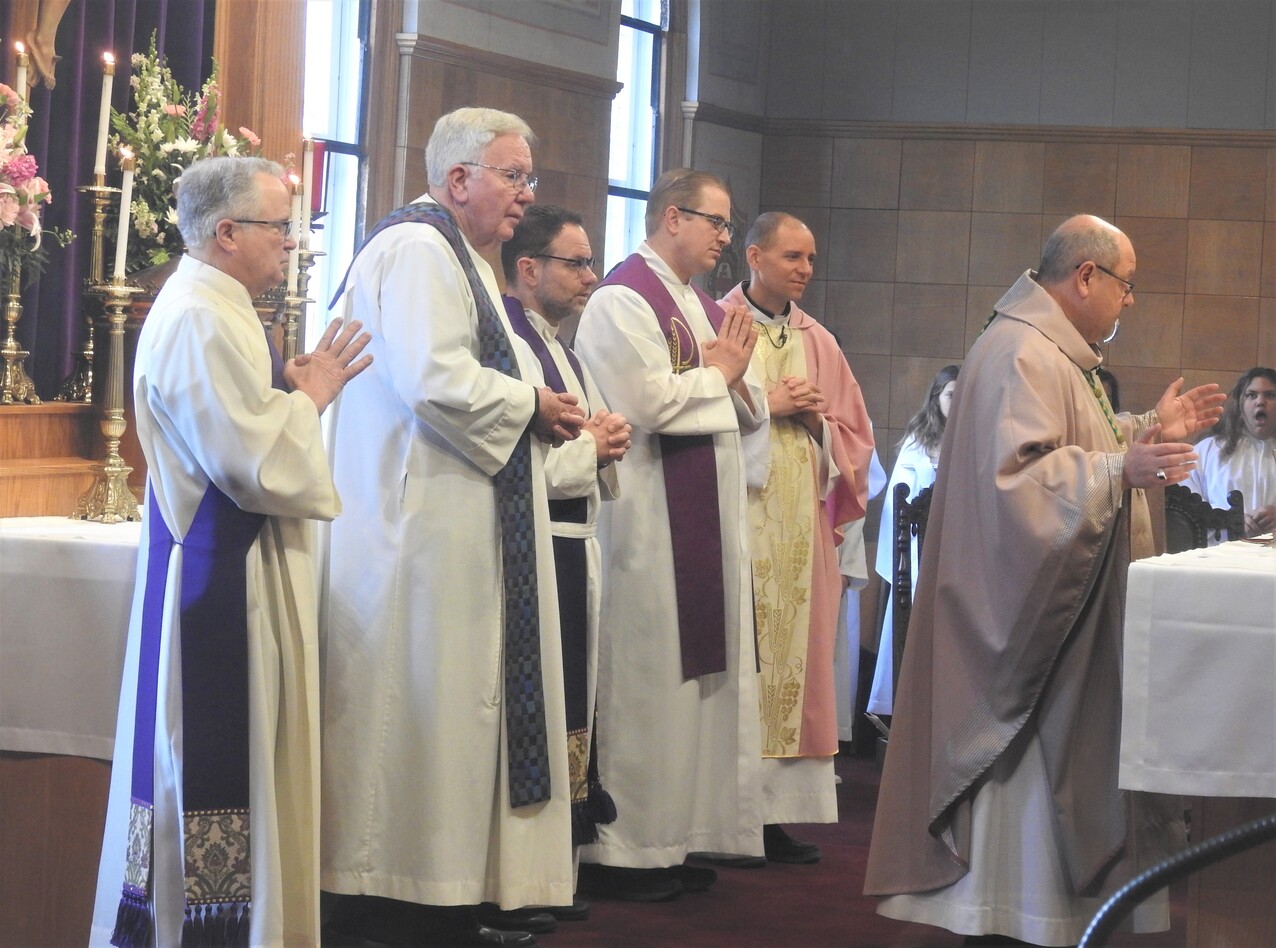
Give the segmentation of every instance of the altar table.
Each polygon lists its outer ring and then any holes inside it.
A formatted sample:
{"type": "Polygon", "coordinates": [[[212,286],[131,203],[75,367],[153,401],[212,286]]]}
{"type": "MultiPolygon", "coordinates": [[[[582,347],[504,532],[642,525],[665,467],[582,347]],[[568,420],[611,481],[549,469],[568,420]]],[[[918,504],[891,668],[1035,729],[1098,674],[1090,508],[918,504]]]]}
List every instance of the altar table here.
{"type": "MultiPolygon", "coordinates": [[[[1125,629],[1120,784],[1124,788],[1201,797],[1193,802],[1193,842],[1206,838],[1276,810],[1276,550],[1244,540],[1135,562],[1129,569],[1125,629]]],[[[1276,847],[1269,843],[1189,877],[1187,946],[1252,948],[1276,943],[1272,878],[1276,878],[1276,847]]]]}
{"type": "Polygon", "coordinates": [[[106,805],[119,690],[141,523],[106,525],[58,517],[0,518],[0,935],[0,946],[74,945],[87,940],[106,805]]]}

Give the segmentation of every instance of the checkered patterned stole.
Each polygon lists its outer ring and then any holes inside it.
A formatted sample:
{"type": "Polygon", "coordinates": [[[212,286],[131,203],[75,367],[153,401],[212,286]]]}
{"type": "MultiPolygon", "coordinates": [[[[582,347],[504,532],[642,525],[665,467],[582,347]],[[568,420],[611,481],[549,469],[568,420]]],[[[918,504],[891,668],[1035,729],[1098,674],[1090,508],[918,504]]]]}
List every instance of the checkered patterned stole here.
{"type": "MultiPolygon", "coordinates": [[[[513,808],[543,802],[551,796],[541,662],[538,585],[532,478],[531,433],[522,436],[504,467],[493,476],[501,531],[501,550],[504,603],[504,684],[510,801],[513,808]]],[[[390,213],[371,230],[362,246],[388,227],[402,223],[425,223],[437,229],[452,249],[470,285],[477,309],[480,364],[514,378],[521,378],[504,325],[473,262],[467,245],[448,209],[433,203],[409,204],[390,213]]],[[[348,269],[333,301],[342,296],[349,273],[348,269]]]]}

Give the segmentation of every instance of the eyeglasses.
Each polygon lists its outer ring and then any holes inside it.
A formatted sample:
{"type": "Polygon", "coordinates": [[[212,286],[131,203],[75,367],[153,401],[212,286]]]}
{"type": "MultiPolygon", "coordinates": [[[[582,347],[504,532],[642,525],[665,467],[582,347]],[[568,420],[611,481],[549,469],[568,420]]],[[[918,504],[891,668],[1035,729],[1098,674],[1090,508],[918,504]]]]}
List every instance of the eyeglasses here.
{"type": "Polygon", "coordinates": [[[675,209],[683,213],[700,217],[708,221],[715,229],[719,233],[725,231],[729,239],[733,239],[736,232],[735,225],[719,216],[710,214],[684,207],[675,206],[675,209]]]}
{"type": "Polygon", "coordinates": [[[270,227],[274,229],[282,238],[286,239],[290,236],[292,224],[291,219],[277,220],[232,219],[232,222],[240,224],[252,224],[270,227]]]}
{"type": "MultiPolygon", "coordinates": [[[[1134,293],[1135,287],[1134,283],[1119,276],[1110,270],[1096,262],[1094,265],[1096,269],[1125,285],[1125,289],[1122,295],[1122,301],[1134,293]]],[[[1084,264],[1078,264],[1078,269],[1084,264]]]]}
{"type": "Polygon", "coordinates": [[[564,263],[570,269],[574,271],[580,271],[586,269],[593,269],[596,262],[596,257],[577,257],[571,258],[558,256],[550,254],[542,253],[533,255],[534,257],[555,260],[564,263]]]}
{"type": "Polygon", "coordinates": [[[538,176],[520,170],[493,166],[477,162],[462,161],[458,163],[467,166],[484,168],[500,173],[511,186],[514,191],[518,192],[525,185],[529,192],[535,193],[538,183],[538,176]]]}

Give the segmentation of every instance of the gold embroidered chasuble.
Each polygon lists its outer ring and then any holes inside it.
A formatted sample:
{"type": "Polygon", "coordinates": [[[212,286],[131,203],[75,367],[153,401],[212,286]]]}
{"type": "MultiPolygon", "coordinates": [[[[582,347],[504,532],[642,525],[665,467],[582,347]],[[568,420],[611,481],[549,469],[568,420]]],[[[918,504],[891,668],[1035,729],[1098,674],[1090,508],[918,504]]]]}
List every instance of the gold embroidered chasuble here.
{"type": "MultiPolygon", "coordinates": [[[[770,419],[770,447],[772,460],[764,488],[750,492],[749,512],[755,594],[755,612],[760,671],[760,697],[764,757],[799,757],[811,610],[812,555],[818,526],[813,520],[818,507],[812,468],[816,461],[806,427],[794,417],[770,419]]],[[[805,353],[800,331],[785,329],[779,336],[772,325],[768,335],[761,334],[753,355],[753,366],[769,392],[787,376],[807,377],[805,353]]]]}

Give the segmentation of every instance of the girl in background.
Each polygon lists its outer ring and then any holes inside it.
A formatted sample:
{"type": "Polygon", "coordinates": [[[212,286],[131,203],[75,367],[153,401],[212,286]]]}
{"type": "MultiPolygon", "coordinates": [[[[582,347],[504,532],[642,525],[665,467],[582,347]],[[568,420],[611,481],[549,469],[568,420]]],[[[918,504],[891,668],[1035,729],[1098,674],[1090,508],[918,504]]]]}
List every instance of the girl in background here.
{"type": "MultiPolygon", "coordinates": [[[[885,494],[879,529],[875,570],[888,586],[892,580],[894,497],[897,483],[909,484],[909,500],[916,498],[918,492],[934,483],[941,440],[959,368],[955,365],[946,365],[935,375],[924,403],[907,425],[885,494]]],[[[893,634],[892,611],[887,597],[874,676],[867,709],[873,714],[888,715],[893,712],[893,634]]],[[[912,573],[914,590],[917,582],[918,554],[915,538],[912,545],[912,573]]]]}

